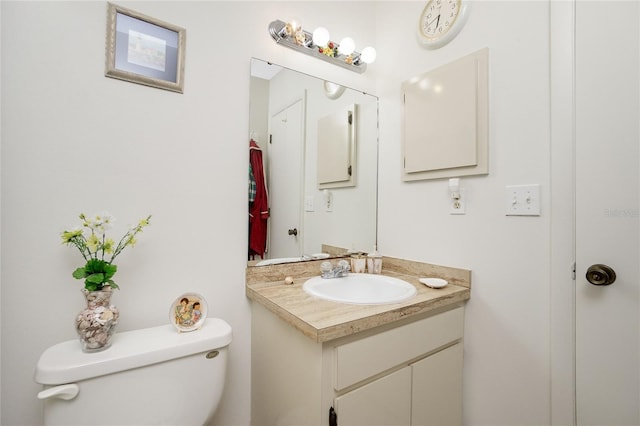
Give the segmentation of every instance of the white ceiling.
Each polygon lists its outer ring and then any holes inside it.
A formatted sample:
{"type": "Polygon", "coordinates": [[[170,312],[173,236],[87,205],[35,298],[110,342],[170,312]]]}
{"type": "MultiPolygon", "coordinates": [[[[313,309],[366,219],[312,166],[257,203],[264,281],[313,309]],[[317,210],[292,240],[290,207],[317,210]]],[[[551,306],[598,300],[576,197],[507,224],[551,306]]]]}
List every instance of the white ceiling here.
{"type": "Polygon", "coordinates": [[[270,64],[266,62],[257,60],[253,60],[251,64],[251,74],[252,76],[268,80],[272,79],[276,75],[283,69],[277,65],[270,64]]]}

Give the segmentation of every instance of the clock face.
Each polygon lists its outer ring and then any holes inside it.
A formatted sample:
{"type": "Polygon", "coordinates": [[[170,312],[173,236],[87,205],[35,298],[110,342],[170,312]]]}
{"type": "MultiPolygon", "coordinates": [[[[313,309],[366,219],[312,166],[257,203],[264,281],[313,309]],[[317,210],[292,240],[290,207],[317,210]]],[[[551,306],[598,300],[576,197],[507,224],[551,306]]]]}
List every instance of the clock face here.
{"type": "Polygon", "coordinates": [[[425,46],[432,47],[439,47],[452,39],[461,28],[463,24],[462,16],[465,12],[466,4],[463,0],[430,0],[425,7],[420,17],[418,32],[419,38],[425,46]]]}

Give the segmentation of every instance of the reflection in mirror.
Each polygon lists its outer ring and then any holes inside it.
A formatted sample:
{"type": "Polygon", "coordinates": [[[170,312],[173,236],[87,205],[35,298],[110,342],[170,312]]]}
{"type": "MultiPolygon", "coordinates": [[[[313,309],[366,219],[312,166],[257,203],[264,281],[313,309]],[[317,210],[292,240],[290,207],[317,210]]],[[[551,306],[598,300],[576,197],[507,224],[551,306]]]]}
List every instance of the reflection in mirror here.
{"type": "Polygon", "coordinates": [[[300,261],[342,254],[346,250],[369,252],[376,243],[377,207],[378,119],[378,101],[377,97],[331,83],[305,74],[256,59],[251,60],[250,105],[249,238],[248,265],[258,265],[300,261]],[[345,183],[320,184],[317,176],[324,176],[331,167],[336,167],[336,175],[346,175],[345,183]],[[329,151],[325,142],[319,142],[319,136],[330,135],[332,147],[329,151]],[[326,117],[344,116],[335,128],[326,117]],[[321,156],[319,171],[319,152],[321,156]]]}

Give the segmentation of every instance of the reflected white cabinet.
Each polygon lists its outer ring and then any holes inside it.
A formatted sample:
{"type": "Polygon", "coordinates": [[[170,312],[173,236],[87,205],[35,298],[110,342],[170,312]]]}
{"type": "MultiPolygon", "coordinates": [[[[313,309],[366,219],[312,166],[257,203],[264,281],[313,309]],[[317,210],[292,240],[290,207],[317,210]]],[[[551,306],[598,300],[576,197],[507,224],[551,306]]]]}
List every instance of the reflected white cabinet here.
{"type": "Polygon", "coordinates": [[[395,325],[381,327],[324,343],[316,343],[257,303],[252,303],[252,424],[258,426],[280,425],[311,426],[329,426],[329,411],[332,406],[336,410],[338,426],[374,425],[397,426],[461,425],[462,371],[462,344],[464,317],[464,308],[460,306],[412,320],[401,320],[395,325]]]}
{"type": "Polygon", "coordinates": [[[324,189],[355,186],[355,177],[357,134],[357,104],[351,104],[328,115],[318,120],[317,159],[317,180],[319,189],[324,189]]]}

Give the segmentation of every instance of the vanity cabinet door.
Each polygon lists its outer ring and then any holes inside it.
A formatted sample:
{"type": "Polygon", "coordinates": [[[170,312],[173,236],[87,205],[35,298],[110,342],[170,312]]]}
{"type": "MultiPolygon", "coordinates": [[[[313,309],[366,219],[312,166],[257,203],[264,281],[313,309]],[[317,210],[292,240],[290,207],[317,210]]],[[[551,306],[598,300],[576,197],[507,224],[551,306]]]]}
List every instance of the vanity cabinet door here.
{"type": "Polygon", "coordinates": [[[462,384],[463,350],[462,343],[458,343],[438,352],[411,365],[413,371],[412,392],[412,426],[438,426],[461,425],[462,421],[462,384]]]}
{"type": "Polygon", "coordinates": [[[411,381],[412,367],[408,366],[345,394],[335,398],[335,408],[338,418],[338,425],[343,426],[411,426],[411,381]]]}
{"type": "Polygon", "coordinates": [[[464,308],[461,307],[444,312],[395,328],[383,331],[373,335],[344,344],[335,347],[335,376],[334,387],[336,391],[341,391],[362,381],[381,373],[410,362],[462,338],[464,326],[464,308]]]}

